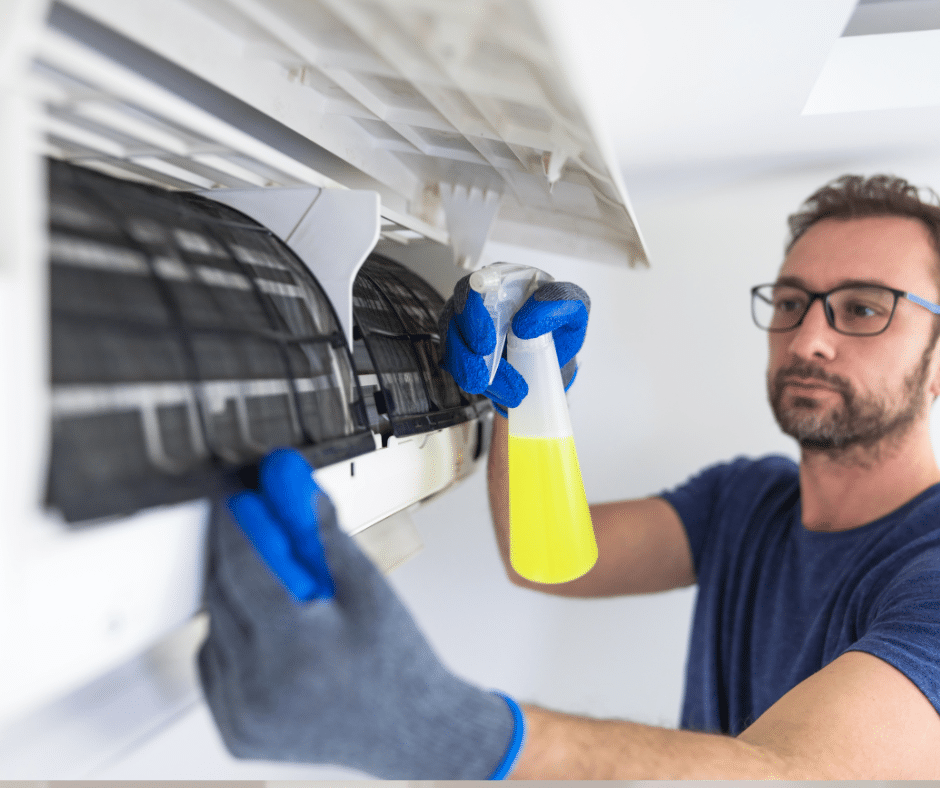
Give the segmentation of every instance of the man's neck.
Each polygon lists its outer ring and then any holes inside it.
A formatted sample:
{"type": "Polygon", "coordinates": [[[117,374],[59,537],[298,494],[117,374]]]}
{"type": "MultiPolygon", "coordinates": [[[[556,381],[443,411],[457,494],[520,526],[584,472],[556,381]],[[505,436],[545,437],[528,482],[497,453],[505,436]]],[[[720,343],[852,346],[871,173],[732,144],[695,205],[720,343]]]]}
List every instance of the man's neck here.
{"type": "Polygon", "coordinates": [[[839,454],[803,449],[800,465],[800,481],[803,525],[810,530],[827,531],[848,530],[876,520],[895,510],[935,483],[940,482],[940,473],[931,444],[928,427],[926,423],[917,425],[900,440],[883,443],[871,448],[856,448],[839,454]]]}

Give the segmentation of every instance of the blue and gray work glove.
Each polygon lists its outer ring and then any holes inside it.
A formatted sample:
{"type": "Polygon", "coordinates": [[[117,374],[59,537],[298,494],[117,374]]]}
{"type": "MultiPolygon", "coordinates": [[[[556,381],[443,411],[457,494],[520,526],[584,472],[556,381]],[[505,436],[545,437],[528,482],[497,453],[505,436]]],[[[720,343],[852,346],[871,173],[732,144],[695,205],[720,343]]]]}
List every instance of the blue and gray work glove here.
{"type": "Polygon", "coordinates": [[[482,779],[506,776],[521,749],[524,720],[518,707],[510,698],[481,690],[455,677],[444,668],[383,576],[338,526],[333,505],[315,482],[309,464],[294,450],[276,450],[261,462],[259,492],[240,492],[214,510],[209,533],[209,568],[205,593],[211,628],[197,659],[205,696],[227,748],[235,757],[348,766],[380,778],[482,779]]]}
{"type": "MultiPolygon", "coordinates": [[[[494,379],[489,383],[490,373],[484,358],[494,352],[497,340],[492,319],[485,308],[482,296],[469,286],[469,274],[458,282],[452,296],[446,303],[439,319],[439,332],[441,339],[441,366],[452,375],[462,390],[474,394],[484,394],[491,399],[497,412],[506,417],[508,408],[517,407],[528,392],[528,385],[519,372],[504,358],[500,359],[494,379]]],[[[542,285],[528,298],[512,319],[512,331],[521,339],[531,339],[546,333],[552,333],[566,392],[573,383],[578,370],[576,355],[584,343],[590,309],[590,299],[583,289],[570,282],[551,282],[542,285]]]]}

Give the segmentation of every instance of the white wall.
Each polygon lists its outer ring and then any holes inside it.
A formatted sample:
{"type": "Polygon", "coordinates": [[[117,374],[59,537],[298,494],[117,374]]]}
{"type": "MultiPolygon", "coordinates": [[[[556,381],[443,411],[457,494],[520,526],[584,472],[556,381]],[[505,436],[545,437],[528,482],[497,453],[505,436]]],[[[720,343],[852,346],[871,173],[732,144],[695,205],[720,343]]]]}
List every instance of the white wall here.
{"type": "MultiPolygon", "coordinates": [[[[668,188],[648,179],[628,185],[653,264],[649,270],[627,270],[491,246],[488,257],[536,264],[560,279],[576,281],[592,295],[593,309],[578,382],[568,397],[588,499],[600,501],[648,494],[678,483],[705,465],[741,454],[794,453],[794,443],[779,434],[766,403],[764,380],[766,336],[750,323],[749,287],[774,278],[782,254],[786,217],[814,188],[843,171],[892,170],[921,182],[940,183],[940,170],[931,161],[895,162],[874,160],[764,174],[715,188],[689,178],[668,188]]],[[[413,516],[426,545],[424,552],[390,577],[447,666],[482,686],[501,689],[523,700],[578,713],[625,718],[674,727],[679,715],[688,624],[695,591],[685,590],[635,599],[591,601],[557,599],[510,586],[502,573],[489,520],[482,472],[423,508],[413,516]]],[[[259,779],[323,779],[344,776],[343,770],[236,763],[223,753],[204,706],[196,705],[169,726],[87,776],[111,779],[259,779]]]]}

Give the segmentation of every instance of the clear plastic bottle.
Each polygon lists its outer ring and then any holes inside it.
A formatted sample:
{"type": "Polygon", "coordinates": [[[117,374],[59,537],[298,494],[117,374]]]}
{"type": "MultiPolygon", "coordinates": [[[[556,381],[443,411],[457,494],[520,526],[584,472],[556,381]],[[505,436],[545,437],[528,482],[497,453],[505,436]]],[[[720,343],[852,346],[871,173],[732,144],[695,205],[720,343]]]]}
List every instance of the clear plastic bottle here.
{"type": "Polygon", "coordinates": [[[513,568],[523,577],[539,583],[562,583],[582,576],[596,563],[598,552],[578,462],[562,379],[552,335],[548,333],[531,340],[518,339],[509,328],[507,342],[507,359],[527,381],[530,391],[517,408],[509,409],[509,444],[510,557],[513,568]]]}
{"type": "Polygon", "coordinates": [[[493,322],[496,339],[496,344],[493,352],[484,358],[490,373],[489,382],[493,382],[503,350],[511,321],[515,313],[532,293],[541,285],[553,281],[552,277],[545,272],[534,267],[502,262],[491,264],[471,274],[470,287],[480,293],[485,307],[493,322]]]}

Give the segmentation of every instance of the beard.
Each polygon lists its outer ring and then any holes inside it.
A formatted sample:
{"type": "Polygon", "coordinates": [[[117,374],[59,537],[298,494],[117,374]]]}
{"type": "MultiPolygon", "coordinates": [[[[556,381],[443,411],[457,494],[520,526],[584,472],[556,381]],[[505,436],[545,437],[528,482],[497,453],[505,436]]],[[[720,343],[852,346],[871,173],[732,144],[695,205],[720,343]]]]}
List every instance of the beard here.
{"type": "Polygon", "coordinates": [[[905,379],[898,397],[893,401],[873,395],[860,396],[845,378],[825,371],[811,363],[795,360],[772,375],[768,374],[768,394],[774,415],[782,431],[796,439],[804,450],[840,454],[853,449],[874,449],[887,439],[902,437],[927,407],[927,381],[933,344],[931,343],[917,367],[905,379]],[[822,411],[819,400],[810,395],[791,395],[789,403],[785,404],[784,390],[787,378],[822,382],[840,394],[841,403],[822,411]]]}

